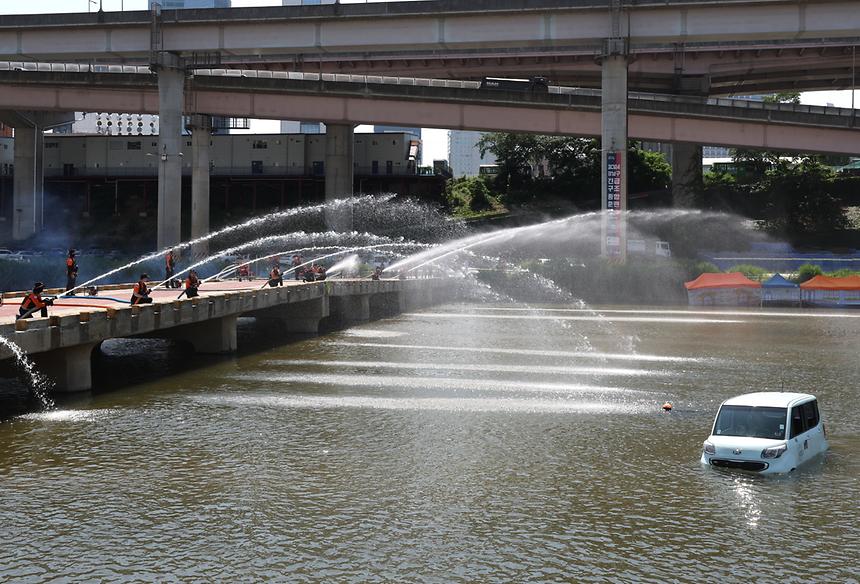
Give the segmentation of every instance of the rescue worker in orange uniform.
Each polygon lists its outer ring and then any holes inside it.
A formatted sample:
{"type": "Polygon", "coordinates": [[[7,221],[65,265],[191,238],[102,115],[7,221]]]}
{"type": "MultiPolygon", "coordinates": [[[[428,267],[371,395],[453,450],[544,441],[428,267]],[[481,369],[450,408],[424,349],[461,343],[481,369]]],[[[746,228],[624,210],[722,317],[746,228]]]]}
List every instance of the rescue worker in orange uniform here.
{"type": "Polygon", "coordinates": [[[167,287],[172,288],[179,287],[179,283],[174,280],[174,276],[176,264],[176,256],[174,250],[172,249],[167,252],[165,259],[165,280],[167,287]]]}
{"type": "Polygon", "coordinates": [[[76,280],[78,273],[78,266],[76,260],[76,249],[69,249],[66,262],[67,276],[67,282],[65,291],[68,292],[74,289],[76,284],[76,280]]]}
{"type": "Polygon", "coordinates": [[[188,275],[185,281],[185,288],[184,293],[186,297],[191,298],[200,296],[198,290],[201,282],[200,282],[198,274],[195,270],[191,270],[188,275]]]}
{"type": "Polygon", "coordinates": [[[277,264],[272,267],[269,277],[268,284],[270,287],[283,286],[283,277],[281,273],[278,265],[277,264]]]}
{"type": "Polygon", "coordinates": [[[19,313],[15,319],[22,319],[32,318],[33,313],[40,310],[40,317],[48,317],[47,307],[53,304],[53,299],[42,300],[41,294],[44,290],[45,286],[40,282],[36,282],[31,293],[24,297],[19,309],[19,313]]]}
{"type": "Polygon", "coordinates": [[[145,273],[140,276],[139,282],[134,286],[130,304],[135,305],[152,303],[153,299],[149,296],[150,291],[147,285],[148,279],[149,279],[148,274],[145,273]]]}

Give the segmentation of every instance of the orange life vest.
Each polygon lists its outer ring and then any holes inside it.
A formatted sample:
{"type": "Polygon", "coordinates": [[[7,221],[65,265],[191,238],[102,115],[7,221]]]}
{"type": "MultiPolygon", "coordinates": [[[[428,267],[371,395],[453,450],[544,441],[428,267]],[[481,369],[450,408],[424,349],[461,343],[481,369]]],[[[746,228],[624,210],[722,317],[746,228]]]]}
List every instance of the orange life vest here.
{"type": "Polygon", "coordinates": [[[23,300],[20,307],[26,311],[33,309],[40,309],[45,307],[46,305],[39,294],[33,293],[29,293],[23,300]]]}
{"type": "Polygon", "coordinates": [[[140,281],[135,285],[133,289],[132,304],[138,304],[141,298],[141,297],[145,297],[148,293],[148,288],[144,282],[140,281]]]}

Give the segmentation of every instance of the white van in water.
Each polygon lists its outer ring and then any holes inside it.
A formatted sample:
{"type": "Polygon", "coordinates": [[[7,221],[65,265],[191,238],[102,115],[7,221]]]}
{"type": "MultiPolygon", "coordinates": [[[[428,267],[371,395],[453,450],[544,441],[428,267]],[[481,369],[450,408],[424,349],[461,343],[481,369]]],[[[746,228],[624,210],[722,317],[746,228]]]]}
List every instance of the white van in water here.
{"type": "Polygon", "coordinates": [[[711,434],[704,443],[701,462],[715,467],[737,469],[765,473],[789,473],[802,464],[827,450],[826,430],[820,416],[816,397],[809,394],[778,392],[759,392],[738,396],[723,402],[717,414],[711,434]]]}

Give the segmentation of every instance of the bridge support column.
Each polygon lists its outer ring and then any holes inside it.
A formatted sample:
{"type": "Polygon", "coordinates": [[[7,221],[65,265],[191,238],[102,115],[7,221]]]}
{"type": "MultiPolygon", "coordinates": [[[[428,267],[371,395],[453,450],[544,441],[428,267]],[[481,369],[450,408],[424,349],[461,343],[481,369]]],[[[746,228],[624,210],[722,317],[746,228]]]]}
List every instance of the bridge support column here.
{"type": "Polygon", "coordinates": [[[329,299],[326,295],[317,299],[298,303],[294,305],[286,305],[286,313],[284,316],[284,322],[287,332],[305,334],[318,334],[320,321],[324,318],[330,316],[330,308],[329,299]]]}
{"type": "MultiPolygon", "coordinates": [[[[192,199],[191,222],[191,238],[196,239],[209,233],[210,229],[210,153],[211,117],[202,115],[195,115],[192,119],[192,199]]],[[[203,258],[209,255],[208,241],[193,245],[192,254],[194,258],[203,258]]]]}
{"type": "Polygon", "coordinates": [[[360,295],[342,296],[333,298],[336,304],[332,311],[336,313],[340,322],[345,323],[356,323],[369,321],[371,317],[370,302],[370,295],[364,294],[360,295]]]}
{"type": "Polygon", "coordinates": [[[683,143],[672,143],[672,191],[674,207],[694,207],[703,185],[702,156],[702,146],[697,144],[683,143]]]}
{"type": "Polygon", "coordinates": [[[163,248],[176,245],[181,242],[181,215],[182,159],[180,155],[182,140],[182,113],[184,94],[185,72],[179,56],[169,53],[162,53],[162,63],[157,67],[159,91],[159,156],[157,246],[163,248]]]}
{"type": "Polygon", "coordinates": [[[275,321],[286,333],[309,334],[318,334],[320,321],[331,315],[330,304],[328,295],[299,302],[285,304],[272,308],[260,311],[255,314],[256,318],[275,321]]]}
{"type": "Polygon", "coordinates": [[[101,343],[87,343],[34,355],[33,357],[39,369],[45,372],[55,383],[55,390],[61,392],[72,392],[87,391],[92,389],[92,352],[101,343]]]}
{"type": "MultiPolygon", "coordinates": [[[[352,124],[338,124],[326,123],[325,187],[325,199],[327,203],[353,195],[354,173],[354,128],[352,124]]],[[[326,211],[325,219],[328,228],[337,231],[350,231],[352,227],[352,208],[348,209],[334,209],[326,211]]]]}
{"type": "Polygon", "coordinates": [[[604,57],[602,65],[602,160],[601,166],[603,223],[601,248],[603,255],[624,258],[626,254],[626,222],[624,216],[627,209],[627,151],[628,137],[627,114],[627,57],[622,54],[612,54],[604,57]]]}
{"type": "Polygon", "coordinates": [[[405,291],[399,290],[398,291],[377,293],[370,298],[370,312],[372,319],[385,318],[397,315],[408,310],[408,304],[405,291]]]}
{"type": "Polygon", "coordinates": [[[163,336],[170,339],[188,342],[194,347],[195,352],[205,354],[222,354],[234,352],[237,348],[237,316],[233,315],[203,321],[166,330],[163,336]]]}
{"type": "Polygon", "coordinates": [[[14,154],[13,202],[13,227],[12,232],[14,240],[25,240],[42,230],[43,206],[43,133],[41,128],[35,127],[15,127],[14,154]]]}

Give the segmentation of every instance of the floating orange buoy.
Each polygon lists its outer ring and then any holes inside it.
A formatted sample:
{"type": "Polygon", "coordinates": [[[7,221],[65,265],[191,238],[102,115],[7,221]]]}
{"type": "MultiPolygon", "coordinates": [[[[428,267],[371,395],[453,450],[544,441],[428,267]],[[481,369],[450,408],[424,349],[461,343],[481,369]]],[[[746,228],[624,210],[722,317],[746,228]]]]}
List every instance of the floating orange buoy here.
{"type": "Polygon", "coordinates": [[[672,410],[673,407],[671,403],[670,402],[666,402],[662,405],[662,409],[667,412],[672,410]]]}

